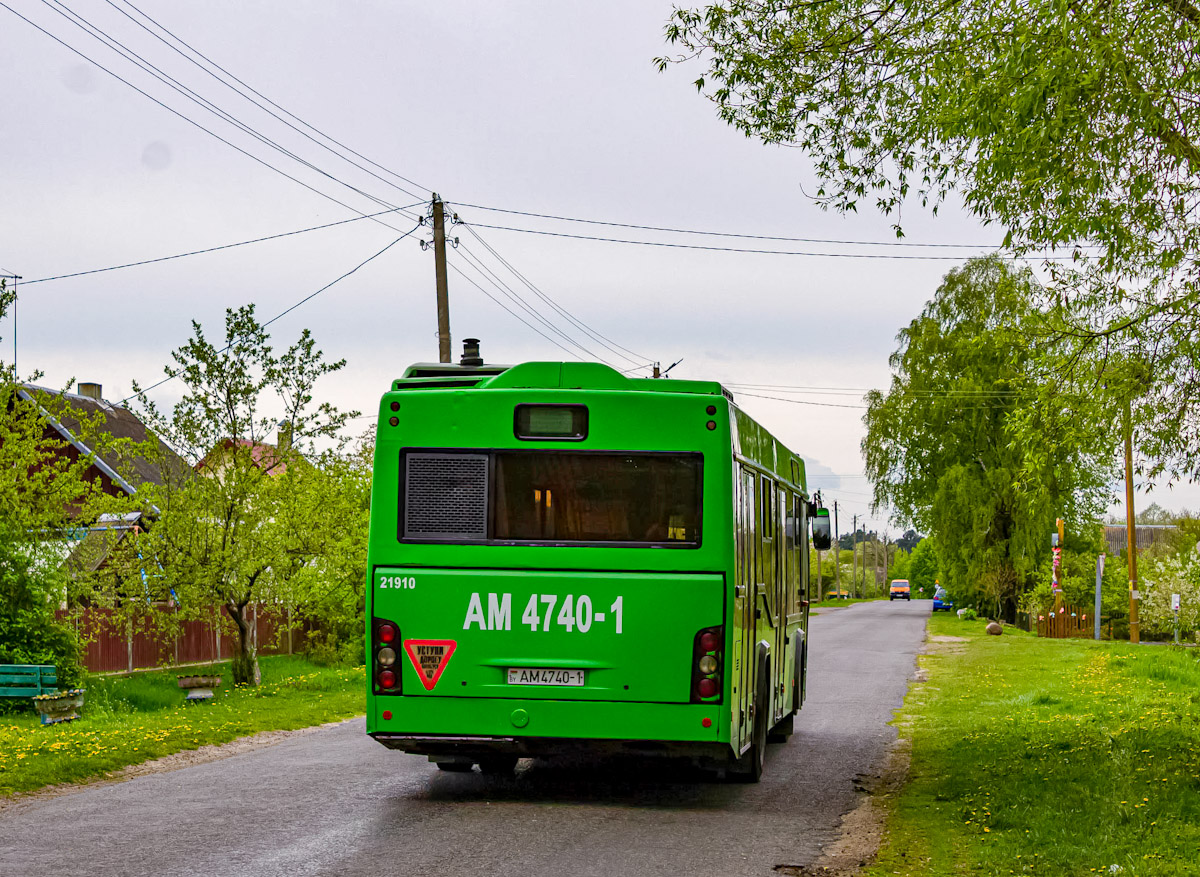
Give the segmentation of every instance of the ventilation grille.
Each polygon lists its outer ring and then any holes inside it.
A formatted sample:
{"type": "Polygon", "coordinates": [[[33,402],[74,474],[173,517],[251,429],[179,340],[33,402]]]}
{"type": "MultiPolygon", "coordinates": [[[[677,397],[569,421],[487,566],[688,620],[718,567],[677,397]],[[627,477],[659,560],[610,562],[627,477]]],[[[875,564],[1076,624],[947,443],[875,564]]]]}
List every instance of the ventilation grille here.
{"type": "Polygon", "coordinates": [[[487,536],[488,484],[488,456],[476,454],[436,454],[412,453],[407,455],[404,538],[469,539],[485,540],[487,536]]]}

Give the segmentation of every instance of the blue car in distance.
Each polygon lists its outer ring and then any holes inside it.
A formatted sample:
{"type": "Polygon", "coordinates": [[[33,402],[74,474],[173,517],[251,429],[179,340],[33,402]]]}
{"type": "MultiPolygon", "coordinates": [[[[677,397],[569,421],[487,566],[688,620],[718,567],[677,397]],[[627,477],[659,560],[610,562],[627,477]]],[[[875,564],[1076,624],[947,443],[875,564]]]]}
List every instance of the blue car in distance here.
{"type": "Polygon", "coordinates": [[[946,591],[943,587],[938,586],[935,591],[933,599],[933,611],[943,610],[950,611],[953,609],[953,604],[949,599],[946,591]]]}

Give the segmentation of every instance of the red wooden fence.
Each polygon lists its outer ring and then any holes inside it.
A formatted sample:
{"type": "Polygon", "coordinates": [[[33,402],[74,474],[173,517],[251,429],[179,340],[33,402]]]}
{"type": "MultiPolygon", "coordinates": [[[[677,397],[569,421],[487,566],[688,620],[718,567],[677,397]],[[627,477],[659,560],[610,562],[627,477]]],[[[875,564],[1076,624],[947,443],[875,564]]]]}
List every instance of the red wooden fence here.
{"type": "MultiPolygon", "coordinates": [[[[131,625],[103,609],[87,609],[80,613],[59,612],[60,617],[68,616],[87,644],[83,663],[90,672],[126,672],[175,664],[205,663],[230,659],[237,651],[237,639],[231,622],[226,615],[214,610],[206,620],[179,621],[170,617],[175,611],[166,607],[153,610],[159,617],[142,617],[131,625]]],[[[285,654],[303,650],[306,643],[306,627],[288,631],[285,611],[276,606],[259,606],[250,610],[250,617],[259,654],[285,654]]]]}

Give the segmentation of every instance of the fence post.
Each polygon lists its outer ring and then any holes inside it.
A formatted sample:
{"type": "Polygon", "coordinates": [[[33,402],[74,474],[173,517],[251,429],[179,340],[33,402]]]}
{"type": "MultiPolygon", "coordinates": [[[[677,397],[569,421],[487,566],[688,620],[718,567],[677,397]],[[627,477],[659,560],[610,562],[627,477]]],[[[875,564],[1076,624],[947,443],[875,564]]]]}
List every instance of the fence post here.
{"type": "Polygon", "coordinates": [[[1105,554],[1101,553],[1097,559],[1094,611],[1094,640],[1101,640],[1101,624],[1100,620],[1101,608],[1102,579],[1104,568],[1105,558],[1105,554]]]}

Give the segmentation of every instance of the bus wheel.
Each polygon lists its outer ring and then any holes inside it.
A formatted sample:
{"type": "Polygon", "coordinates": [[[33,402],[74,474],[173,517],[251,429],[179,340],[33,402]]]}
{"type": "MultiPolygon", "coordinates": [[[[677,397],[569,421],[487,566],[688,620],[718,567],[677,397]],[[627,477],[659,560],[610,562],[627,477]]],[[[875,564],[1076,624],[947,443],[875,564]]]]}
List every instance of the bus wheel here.
{"type": "Polygon", "coordinates": [[[512,755],[497,755],[484,758],[479,761],[480,772],[486,775],[500,775],[511,774],[515,768],[518,761],[518,756],[512,755]]]}
{"type": "Polygon", "coordinates": [[[465,772],[471,772],[473,768],[473,763],[469,761],[437,761],[436,765],[438,769],[443,771],[460,773],[465,772]]]}

